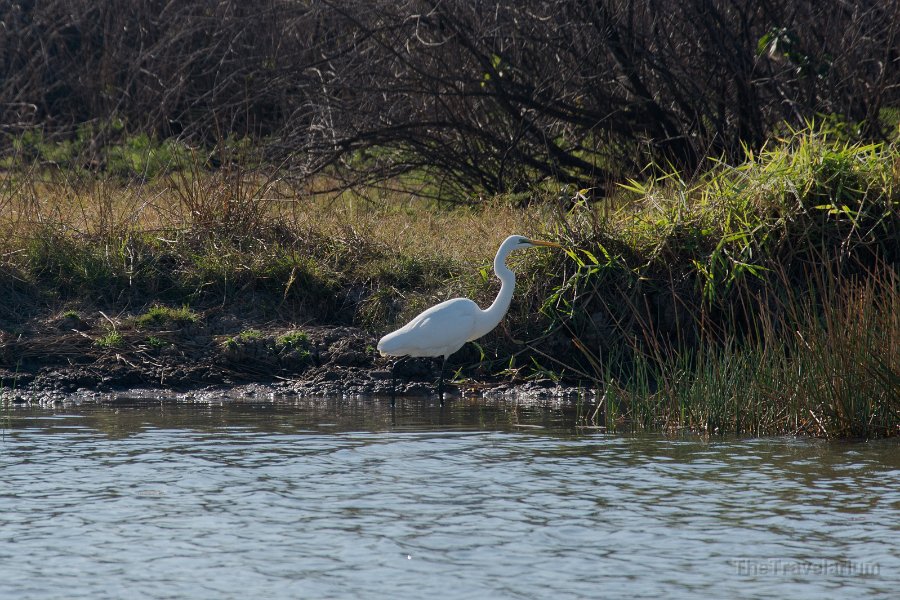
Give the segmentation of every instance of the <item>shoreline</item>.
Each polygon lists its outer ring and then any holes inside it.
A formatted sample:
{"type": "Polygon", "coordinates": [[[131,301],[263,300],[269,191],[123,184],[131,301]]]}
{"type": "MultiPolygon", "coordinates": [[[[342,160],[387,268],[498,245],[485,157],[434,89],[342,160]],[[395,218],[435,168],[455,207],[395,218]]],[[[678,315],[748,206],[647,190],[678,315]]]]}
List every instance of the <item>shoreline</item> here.
{"type": "MultiPolygon", "coordinates": [[[[20,356],[19,366],[10,368],[5,359],[0,364],[0,401],[54,403],[73,396],[84,398],[131,394],[137,390],[170,397],[219,395],[226,393],[319,397],[351,396],[376,398],[390,396],[393,359],[379,356],[374,349],[377,339],[360,328],[344,326],[294,326],[287,324],[255,324],[247,322],[228,333],[222,333],[223,323],[188,327],[179,331],[120,330],[123,339],[115,349],[96,344],[105,334],[98,315],[91,324],[82,319],[77,329],[67,328],[72,318],[64,316],[41,320],[12,340],[3,340],[4,357],[20,356]],[[280,348],[277,341],[291,335],[302,336],[303,348],[280,348]],[[167,346],[158,348],[147,346],[148,337],[167,338],[167,346]],[[241,332],[255,332],[243,340],[241,332]]],[[[549,380],[516,382],[494,376],[477,381],[467,379],[461,384],[447,383],[449,397],[503,395],[574,398],[594,394],[589,388],[555,384],[549,380]]],[[[421,359],[402,363],[397,369],[396,396],[435,396],[440,362],[421,359]]]]}
{"type": "MultiPolygon", "coordinates": [[[[99,323],[110,318],[101,312],[92,322],[80,321],[78,329],[71,329],[71,315],[34,321],[13,340],[0,338],[0,408],[8,412],[14,405],[64,406],[69,405],[127,406],[149,402],[226,402],[264,399],[267,403],[302,398],[325,401],[338,397],[383,402],[390,397],[393,359],[376,355],[376,337],[360,328],[345,326],[303,326],[284,323],[238,321],[231,317],[208,320],[176,330],[121,329],[122,343],[113,349],[97,345],[106,330],[99,323]],[[164,348],[149,348],[145,341],[152,334],[170,341],[164,348]],[[302,347],[284,348],[277,340],[302,338],[302,347]],[[18,367],[10,368],[8,358],[27,350],[18,367]],[[241,339],[249,330],[255,334],[241,339]]],[[[596,388],[597,384],[545,378],[523,380],[494,373],[477,373],[465,348],[447,369],[467,368],[466,378],[446,385],[447,402],[508,400],[534,406],[548,402],[585,403],[584,427],[603,431],[701,435],[776,436],[827,438],[848,441],[892,437],[892,431],[872,436],[846,435],[823,435],[817,416],[792,424],[732,430],[709,421],[673,421],[664,411],[647,421],[642,402],[632,406],[633,398],[618,395],[615,387],[596,388]]],[[[396,399],[428,397],[436,401],[440,361],[419,358],[401,363],[396,373],[396,399]]]]}

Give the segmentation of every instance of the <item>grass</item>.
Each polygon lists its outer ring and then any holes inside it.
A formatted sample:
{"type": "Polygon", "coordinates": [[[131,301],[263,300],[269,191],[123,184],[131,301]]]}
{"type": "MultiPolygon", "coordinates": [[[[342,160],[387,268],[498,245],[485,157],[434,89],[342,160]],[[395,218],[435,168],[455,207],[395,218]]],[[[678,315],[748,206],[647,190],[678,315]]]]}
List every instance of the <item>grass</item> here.
{"type": "Polygon", "coordinates": [[[157,349],[167,348],[172,343],[156,336],[148,336],[145,341],[146,345],[150,348],[157,349]]]}
{"type": "Polygon", "coordinates": [[[187,306],[177,309],[159,305],[153,305],[146,312],[134,318],[134,323],[138,328],[147,329],[154,329],[175,328],[187,326],[199,322],[199,315],[191,311],[187,306]]]}
{"type": "Polygon", "coordinates": [[[103,349],[112,349],[121,348],[125,343],[125,338],[121,333],[115,330],[112,330],[95,340],[95,345],[103,349]]]}
{"type": "Polygon", "coordinates": [[[303,332],[296,331],[284,334],[276,338],[276,347],[287,349],[293,349],[303,347],[309,344],[309,338],[307,334],[303,332]]]}
{"type": "Polygon", "coordinates": [[[247,329],[242,331],[237,335],[226,339],[224,343],[225,347],[231,349],[235,349],[242,345],[257,342],[264,340],[265,336],[262,332],[256,329],[247,329]]]}
{"type": "Polygon", "coordinates": [[[380,328],[446,289],[446,284],[471,264],[485,265],[508,230],[536,230],[538,220],[498,203],[496,210],[441,212],[411,201],[394,205],[375,205],[363,198],[347,194],[338,198],[309,198],[283,182],[251,172],[190,173],[141,184],[88,180],[61,172],[42,172],[35,168],[0,174],[0,228],[1,268],[11,282],[10,301],[0,306],[0,321],[16,322],[35,314],[42,306],[84,300],[117,306],[132,304],[190,305],[201,311],[217,306],[236,306],[265,318],[284,316],[380,328]],[[389,299],[401,295],[414,298],[406,307],[395,306],[389,299]]]}
{"type": "MultiPolygon", "coordinates": [[[[140,183],[21,164],[0,173],[0,272],[5,283],[0,304],[0,329],[14,330],[25,320],[72,303],[119,309],[150,306],[134,318],[135,327],[151,330],[188,327],[208,311],[229,310],[247,320],[353,324],[381,334],[428,305],[455,295],[466,295],[487,306],[499,287],[489,268],[499,242],[512,232],[554,239],[567,247],[565,252],[537,250],[515,254],[510,261],[519,276],[512,310],[497,331],[454,357],[465,366],[477,363],[480,372],[561,378],[599,389],[604,401],[595,418],[636,427],[860,437],[897,434],[900,421],[900,335],[897,274],[900,255],[900,154],[896,145],[851,144],[822,130],[788,133],[737,165],[712,160],[706,172],[691,177],[675,172],[622,182],[616,196],[591,204],[588,192],[546,186],[525,203],[517,196],[449,210],[416,198],[317,194],[317,182],[295,183],[276,171],[231,166],[208,172],[199,160],[140,183]]],[[[226,341],[236,347],[271,343],[271,353],[309,350],[302,331],[268,341],[250,328],[226,341]]]]}
{"type": "Polygon", "coordinates": [[[617,379],[614,365],[605,365],[608,383],[606,400],[631,427],[655,429],[686,429],[712,432],[813,434],[821,437],[862,438],[896,434],[900,415],[900,312],[900,283],[893,274],[855,282],[830,283],[819,289],[825,293],[821,298],[793,299],[782,307],[762,309],[759,314],[759,333],[743,339],[731,336],[724,343],[711,340],[695,348],[677,349],[646,341],[635,349],[629,379],[617,379]]]}
{"type": "Polygon", "coordinates": [[[289,364],[295,368],[309,364],[312,359],[311,345],[309,337],[304,331],[291,331],[277,336],[269,335],[257,329],[250,328],[242,331],[237,335],[225,338],[222,344],[226,361],[237,362],[244,364],[258,367],[262,370],[275,368],[289,364]]]}

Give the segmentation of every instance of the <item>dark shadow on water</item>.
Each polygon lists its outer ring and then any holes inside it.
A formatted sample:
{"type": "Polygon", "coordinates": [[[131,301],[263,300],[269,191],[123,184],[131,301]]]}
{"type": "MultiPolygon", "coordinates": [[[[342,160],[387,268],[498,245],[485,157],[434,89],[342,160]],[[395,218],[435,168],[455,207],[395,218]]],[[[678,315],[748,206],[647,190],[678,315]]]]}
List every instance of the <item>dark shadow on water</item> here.
{"type": "Polygon", "coordinates": [[[571,401],[522,402],[513,399],[449,398],[442,407],[436,397],[400,397],[392,408],[389,398],[261,398],[249,396],[236,397],[207,395],[202,400],[128,394],[120,394],[95,401],[68,402],[51,406],[24,405],[13,408],[3,429],[12,430],[36,426],[39,419],[41,428],[67,427],[73,424],[103,432],[111,438],[125,437],[150,429],[188,429],[200,431],[216,431],[224,429],[246,429],[258,432],[289,433],[310,432],[497,431],[512,431],[551,434],[557,436],[574,436],[601,431],[586,421],[593,408],[571,401]]]}

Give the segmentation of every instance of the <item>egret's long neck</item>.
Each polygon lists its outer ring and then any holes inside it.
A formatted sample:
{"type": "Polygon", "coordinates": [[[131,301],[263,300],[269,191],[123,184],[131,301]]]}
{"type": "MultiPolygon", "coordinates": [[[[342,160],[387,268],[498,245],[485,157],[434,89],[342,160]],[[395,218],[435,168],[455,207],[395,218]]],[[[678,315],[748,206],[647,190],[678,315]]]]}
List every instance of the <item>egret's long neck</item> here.
{"type": "Polygon", "coordinates": [[[482,311],[478,326],[478,338],[496,327],[508,310],[512,299],[515,286],[515,273],[507,267],[505,263],[509,250],[501,248],[494,260],[494,272],[501,282],[501,288],[495,300],[487,309],[482,311]]]}

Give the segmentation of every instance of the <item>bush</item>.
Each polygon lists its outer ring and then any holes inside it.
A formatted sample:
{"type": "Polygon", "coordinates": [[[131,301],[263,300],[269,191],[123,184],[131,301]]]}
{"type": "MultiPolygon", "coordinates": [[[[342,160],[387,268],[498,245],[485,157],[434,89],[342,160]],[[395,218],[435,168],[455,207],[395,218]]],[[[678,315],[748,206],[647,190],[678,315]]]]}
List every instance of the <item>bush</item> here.
{"type": "MultiPolygon", "coordinates": [[[[896,133],[900,88],[896,10],[891,3],[850,4],[836,0],[762,4],[752,0],[600,2],[561,0],[479,3],[456,0],[434,4],[347,0],[335,3],[154,1],[136,4],[126,11],[110,0],[54,0],[37,3],[4,3],[0,9],[0,120],[12,137],[39,146],[49,139],[60,141],[55,151],[36,150],[43,160],[57,161],[76,150],[86,155],[82,162],[118,173],[153,176],[183,153],[183,144],[164,141],[174,137],[205,148],[238,144],[235,140],[263,142],[268,159],[309,177],[327,173],[332,185],[390,184],[454,202],[499,192],[523,192],[544,181],[567,183],[601,197],[611,182],[638,176],[649,162],[693,171],[710,155],[737,160],[746,146],[756,151],[786,122],[797,128],[818,114],[839,115],[853,136],[881,141],[896,133]]],[[[223,154],[210,162],[228,162],[223,154]]]]}

